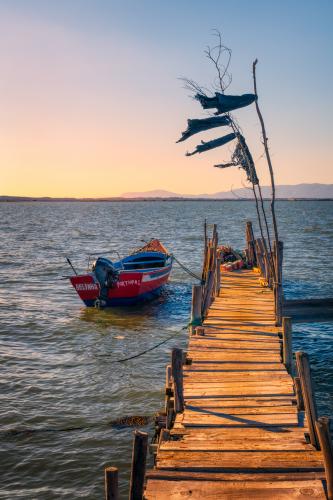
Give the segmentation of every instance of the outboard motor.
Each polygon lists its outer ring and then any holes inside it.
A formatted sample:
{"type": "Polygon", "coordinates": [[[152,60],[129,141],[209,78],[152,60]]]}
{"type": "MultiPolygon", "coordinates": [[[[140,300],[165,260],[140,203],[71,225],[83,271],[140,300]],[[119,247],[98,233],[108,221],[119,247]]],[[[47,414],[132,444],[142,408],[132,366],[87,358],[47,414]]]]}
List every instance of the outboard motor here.
{"type": "Polygon", "coordinates": [[[92,271],[94,272],[97,279],[100,284],[102,292],[106,288],[113,288],[118,280],[119,273],[113,265],[111,261],[103,257],[99,257],[94,263],[92,267],[92,271]]]}

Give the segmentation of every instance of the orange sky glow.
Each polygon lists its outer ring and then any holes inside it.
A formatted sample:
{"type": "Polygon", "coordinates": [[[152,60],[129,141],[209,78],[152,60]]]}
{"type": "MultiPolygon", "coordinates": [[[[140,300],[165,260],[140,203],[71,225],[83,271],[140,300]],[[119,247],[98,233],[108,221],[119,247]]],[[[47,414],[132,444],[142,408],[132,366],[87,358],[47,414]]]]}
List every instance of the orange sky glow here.
{"type": "MultiPolygon", "coordinates": [[[[177,77],[185,75],[200,81],[209,81],[213,74],[203,53],[206,44],[211,42],[210,28],[215,27],[214,12],[205,13],[200,25],[198,11],[187,14],[199,30],[188,39],[190,28],[182,29],[186,22],[186,11],[181,9],[173,26],[171,17],[176,15],[173,2],[153,11],[147,21],[147,31],[133,24],[133,12],[119,5],[112,10],[113,1],[99,15],[110,15],[110,24],[104,23],[95,11],[90,25],[86,19],[73,21],[81,12],[66,12],[66,2],[61,1],[56,12],[34,8],[39,2],[23,2],[3,2],[0,7],[0,58],[1,62],[0,164],[1,174],[0,195],[70,197],[97,197],[118,196],[124,192],[163,189],[185,194],[212,193],[242,186],[245,182],[245,175],[236,168],[222,171],[213,168],[214,163],[220,163],[230,158],[232,146],[187,158],[185,152],[194,148],[200,141],[217,137],[226,131],[209,131],[180,144],[175,143],[186,126],[186,118],[205,117],[200,105],[189,97],[177,77]],[[155,33],[154,27],[157,22],[166,27],[155,33]]],[[[252,92],[251,65],[255,57],[259,58],[258,71],[259,100],[266,123],[277,184],[294,184],[308,182],[332,183],[332,151],[330,146],[331,106],[320,97],[328,96],[332,70],[320,49],[328,44],[326,38],[317,38],[318,47],[314,47],[316,80],[304,78],[308,62],[303,52],[308,50],[301,44],[306,38],[306,17],[303,24],[295,25],[295,33],[287,23],[285,35],[289,44],[295,39],[296,46],[289,53],[276,51],[276,44],[280,43],[278,31],[272,31],[273,41],[265,45],[266,33],[252,37],[243,30],[237,35],[231,28],[226,31],[226,43],[233,48],[233,81],[229,93],[252,92]],[[315,85],[316,97],[312,99],[315,85]]],[[[258,119],[253,105],[235,113],[247,139],[257,166],[262,185],[270,183],[264,159],[258,119]]],[[[145,18],[144,10],[138,13],[142,24],[145,18]]],[[[236,16],[237,6],[228,6],[236,16]]]]}

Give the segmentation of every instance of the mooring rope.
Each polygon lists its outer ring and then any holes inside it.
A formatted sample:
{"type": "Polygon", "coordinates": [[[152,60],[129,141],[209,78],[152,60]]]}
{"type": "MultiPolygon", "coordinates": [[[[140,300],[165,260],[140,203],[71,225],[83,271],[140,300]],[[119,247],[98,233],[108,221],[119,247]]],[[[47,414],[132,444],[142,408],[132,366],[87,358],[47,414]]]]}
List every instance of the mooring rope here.
{"type": "Polygon", "coordinates": [[[97,422],[80,426],[76,426],[56,428],[15,428],[4,431],[0,431],[0,437],[13,437],[23,435],[42,433],[71,432],[93,429],[103,430],[106,428],[122,429],[126,427],[135,427],[148,425],[154,421],[154,416],[145,416],[132,415],[128,416],[125,416],[114,419],[108,422],[97,422]]]}
{"type": "MultiPolygon", "coordinates": [[[[135,426],[146,425],[153,421],[154,417],[150,416],[126,416],[115,419],[108,422],[99,422],[88,424],[84,426],[76,426],[60,428],[22,429],[12,429],[5,431],[0,431],[0,435],[9,437],[11,436],[28,435],[33,433],[54,432],[69,432],[85,430],[93,428],[103,428],[107,427],[122,428],[130,426],[135,426]]],[[[114,360],[115,363],[122,363],[139,357],[149,352],[166,343],[184,330],[188,328],[188,325],[184,325],[180,330],[178,330],[172,335],[151,347],[141,352],[125,358],[114,360]]],[[[111,352],[97,356],[100,357],[112,356],[111,352]]]]}
{"type": "Polygon", "coordinates": [[[191,276],[200,281],[202,283],[200,284],[205,284],[205,282],[202,278],[197,275],[183,264],[172,254],[173,259],[177,262],[180,267],[191,276]]]}
{"type": "MultiPolygon", "coordinates": [[[[129,356],[130,357],[114,360],[112,360],[116,363],[122,363],[139,357],[149,352],[166,343],[184,330],[188,328],[188,325],[186,325],[172,335],[162,341],[147,349],[139,353],[129,356]]],[[[99,357],[108,357],[114,355],[111,353],[104,353],[106,354],[101,354],[97,356],[99,357]]]]}

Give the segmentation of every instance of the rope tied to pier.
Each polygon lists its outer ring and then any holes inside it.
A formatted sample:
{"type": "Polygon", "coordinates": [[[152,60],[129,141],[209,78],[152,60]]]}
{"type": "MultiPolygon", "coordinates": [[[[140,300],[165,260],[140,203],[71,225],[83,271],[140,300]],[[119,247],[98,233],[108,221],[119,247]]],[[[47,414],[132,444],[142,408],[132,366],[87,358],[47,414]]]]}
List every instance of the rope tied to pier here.
{"type": "Polygon", "coordinates": [[[204,280],[188,268],[183,264],[172,254],[173,261],[174,259],[180,267],[191,276],[196,279],[199,280],[202,285],[206,284],[205,283],[205,280],[204,280]]]}
{"type": "MultiPolygon", "coordinates": [[[[116,360],[113,361],[116,363],[123,363],[130,360],[140,357],[145,354],[168,342],[170,340],[177,336],[178,334],[187,329],[189,325],[184,325],[181,329],[177,331],[172,335],[162,341],[147,349],[141,352],[128,357],[116,360]]],[[[107,357],[112,356],[112,353],[105,353],[107,354],[101,354],[97,356],[99,357],[107,357]]]]}

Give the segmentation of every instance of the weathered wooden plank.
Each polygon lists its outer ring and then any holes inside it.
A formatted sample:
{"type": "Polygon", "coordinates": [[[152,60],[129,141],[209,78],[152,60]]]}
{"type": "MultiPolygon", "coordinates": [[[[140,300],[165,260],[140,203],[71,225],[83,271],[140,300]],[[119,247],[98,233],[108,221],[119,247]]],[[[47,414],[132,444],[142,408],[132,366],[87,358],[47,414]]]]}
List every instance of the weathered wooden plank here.
{"type": "Polygon", "coordinates": [[[172,429],[170,433],[171,435],[180,436],[184,439],[198,439],[213,440],[224,439],[228,440],[235,439],[256,439],[259,441],[263,439],[277,440],[280,442],[288,441],[291,439],[295,438],[304,440],[304,428],[298,427],[284,427],[280,429],[276,429],[275,427],[241,428],[238,429],[234,428],[222,428],[218,429],[214,428],[183,428],[181,429],[172,429]]]}
{"type": "Polygon", "coordinates": [[[259,439],[255,437],[251,439],[245,437],[240,439],[235,437],[231,438],[225,437],[224,439],[218,438],[208,440],[203,438],[201,439],[185,436],[180,440],[172,440],[166,441],[161,444],[160,448],[166,451],[217,451],[275,451],[297,451],[306,450],[313,451],[313,446],[308,444],[302,436],[290,437],[289,440],[282,441],[278,439],[267,437],[259,439]]]}
{"type": "Polygon", "coordinates": [[[189,453],[181,451],[177,452],[160,450],[158,455],[156,464],[158,468],[165,469],[184,469],[189,470],[194,469],[216,471],[226,471],[230,470],[237,471],[241,470],[252,471],[288,471],[323,470],[323,464],[321,452],[316,451],[280,451],[272,453],[268,451],[250,453],[241,451],[237,452],[213,452],[209,451],[201,452],[191,452],[189,453]]]}
{"type": "Polygon", "coordinates": [[[214,411],[214,414],[203,411],[199,413],[186,411],[182,416],[181,420],[178,420],[185,426],[197,426],[201,427],[218,426],[229,426],[233,427],[250,426],[260,427],[267,426],[298,426],[298,418],[297,413],[262,414],[256,415],[243,413],[239,414],[223,413],[214,411]]]}
{"type": "Polygon", "coordinates": [[[239,397],[231,399],[225,398],[215,398],[211,399],[207,398],[203,399],[186,399],[186,406],[194,406],[217,407],[215,408],[222,407],[228,409],[228,408],[241,407],[251,407],[255,408],[260,407],[270,407],[283,406],[283,405],[288,407],[295,404],[295,399],[292,397],[287,398],[283,396],[276,396],[272,397],[239,397]]]}
{"type": "Polygon", "coordinates": [[[309,498],[321,500],[326,499],[325,491],[321,481],[300,481],[295,484],[293,481],[263,482],[237,482],[236,484],[232,482],[223,483],[195,481],[174,481],[158,480],[150,480],[144,496],[148,500],[162,500],[191,498],[194,499],[227,499],[248,500],[249,498],[258,499],[267,499],[286,500],[301,499],[308,500],[309,498]]]}
{"type": "Polygon", "coordinates": [[[220,408],[216,408],[213,406],[209,406],[203,401],[198,405],[192,405],[186,404],[186,406],[184,414],[185,416],[190,414],[195,413],[201,414],[205,412],[217,415],[221,414],[221,416],[228,414],[229,415],[256,415],[279,414],[290,414],[297,415],[298,411],[296,406],[264,406],[246,407],[220,408]]]}
{"type": "Polygon", "coordinates": [[[229,482],[256,481],[260,482],[269,481],[273,482],[280,481],[305,481],[309,480],[316,481],[321,481],[325,479],[325,474],[323,470],[319,471],[312,471],[300,472],[296,471],[278,472],[244,472],[240,471],[236,473],[232,472],[218,472],[196,471],[186,471],[160,470],[156,469],[147,472],[146,478],[151,479],[171,480],[206,481],[217,481],[229,482]]]}
{"type": "Polygon", "coordinates": [[[225,372],[213,371],[204,373],[195,371],[184,372],[184,385],[188,382],[194,383],[202,381],[207,382],[213,381],[218,382],[229,382],[233,381],[246,383],[249,382],[261,382],[271,381],[275,383],[278,382],[287,382],[290,386],[290,378],[286,372],[265,372],[258,374],[258,372],[244,371],[225,372]]]}
{"type": "Polygon", "coordinates": [[[284,366],[282,363],[270,363],[236,362],[216,362],[212,361],[200,362],[192,360],[192,364],[184,367],[184,372],[202,372],[206,371],[211,372],[240,372],[244,371],[259,372],[280,372],[285,373],[284,366]]]}

